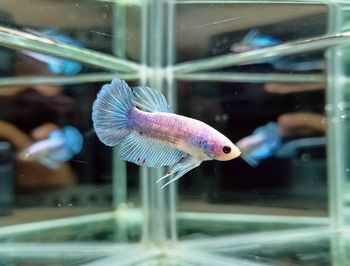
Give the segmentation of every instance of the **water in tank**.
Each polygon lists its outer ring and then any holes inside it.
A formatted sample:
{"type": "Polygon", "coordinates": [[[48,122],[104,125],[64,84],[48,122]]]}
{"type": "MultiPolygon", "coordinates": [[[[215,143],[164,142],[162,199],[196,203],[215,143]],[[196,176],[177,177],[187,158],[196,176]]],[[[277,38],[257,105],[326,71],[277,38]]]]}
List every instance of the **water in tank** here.
{"type": "Polygon", "coordinates": [[[349,265],[350,186],[349,141],[349,25],[350,6],[348,1],[296,0],[292,1],[148,0],[58,1],[50,0],[6,1],[0,4],[0,265],[256,265],[349,265]],[[126,107],[151,118],[152,126],[124,131],[123,126],[132,124],[126,117],[126,107]],[[162,136],[161,140],[150,140],[149,136],[162,136]]]}

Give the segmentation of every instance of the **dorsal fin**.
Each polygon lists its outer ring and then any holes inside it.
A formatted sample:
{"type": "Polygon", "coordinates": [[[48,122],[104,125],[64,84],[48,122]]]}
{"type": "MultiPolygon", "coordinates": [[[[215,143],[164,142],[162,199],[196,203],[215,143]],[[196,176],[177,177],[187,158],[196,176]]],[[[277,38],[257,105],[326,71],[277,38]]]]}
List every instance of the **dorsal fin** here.
{"type": "Polygon", "coordinates": [[[135,106],[144,111],[151,112],[160,112],[173,113],[172,109],[167,102],[164,96],[158,91],[154,89],[147,87],[136,87],[134,88],[133,89],[132,98],[132,102],[135,106]]]}

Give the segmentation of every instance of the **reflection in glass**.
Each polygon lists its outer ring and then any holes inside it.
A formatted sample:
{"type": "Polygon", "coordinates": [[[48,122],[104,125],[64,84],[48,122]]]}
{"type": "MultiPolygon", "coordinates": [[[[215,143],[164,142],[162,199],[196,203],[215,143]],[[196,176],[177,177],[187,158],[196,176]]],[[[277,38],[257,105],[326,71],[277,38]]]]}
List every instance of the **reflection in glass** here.
{"type": "MultiPolygon", "coordinates": [[[[263,1],[129,1],[42,1],[32,0],[21,3],[6,0],[0,3],[0,215],[1,264],[19,264],[29,257],[33,265],[71,264],[108,265],[117,261],[122,265],[144,264],[205,265],[264,265],[283,264],[318,265],[345,264],[348,260],[348,238],[345,231],[349,223],[348,118],[347,66],[349,57],[346,45],[349,39],[346,3],[263,1]],[[165,169],[140,168],[117,159],[117,151],[105,146],[96,138],[91,119],[92,104],[101,86],[116,77],[125,80],[132,86],[147,86],[161,90],[177,113],[203,121],[224,133],[250,157],[249,164],[241,159],[225,162],[208,162],[188,173],[176,183],[162,189],[154,181],[165,173],[165,169]],[[71,158],[66,157],[53,167],[42,163],[54,153],[48,148],[34,160],[24,160],[22,151],[64,129],[68,125],[77,128],[85,141],[82,150],[71,158]]],[[[52,149],[61,151],[58,147],[50,143],[52,149]]]]}

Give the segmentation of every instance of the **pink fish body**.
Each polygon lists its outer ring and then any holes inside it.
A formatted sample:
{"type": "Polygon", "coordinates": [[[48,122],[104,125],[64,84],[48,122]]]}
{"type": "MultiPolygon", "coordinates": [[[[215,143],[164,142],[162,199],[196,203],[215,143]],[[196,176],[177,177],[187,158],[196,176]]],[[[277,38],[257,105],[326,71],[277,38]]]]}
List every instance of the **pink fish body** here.
{"type": "Polygon", "coordinates": [[[200,165],[202,161],[213,159],[223,161],[230,160],[239,156],[240,151],[227,137],[203,122],[183,116],[174,114],[171,108],[167,103],[163,95],[156,90],[146,87],[137,87],[132,89],[123,81],[114,79],[111,84],[104,85],[98,95],[94,103],[92,117],[97,135],[102,142],[109,146],[118,145],[118,155],[121,159],[149,167],[170,166],[170,171],[156,182],[158,182],[168,177],[173,176],[163,187],[176,180],[192,169],[200,165]]]}

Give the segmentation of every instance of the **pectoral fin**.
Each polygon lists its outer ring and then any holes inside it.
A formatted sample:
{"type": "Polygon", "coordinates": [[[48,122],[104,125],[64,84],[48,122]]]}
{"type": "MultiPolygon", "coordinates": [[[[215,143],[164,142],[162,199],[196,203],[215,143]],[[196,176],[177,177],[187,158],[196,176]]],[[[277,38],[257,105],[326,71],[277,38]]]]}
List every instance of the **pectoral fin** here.
{"type": "Polygon", "coordinates": [[[166,183],[161,187],[162,189],[166,186],[175,181],[184,175],[188,172],[197,167],[203,162],[194,157],[190,155],[186,155],[186,156],[182,158],[179,162],[170,167],[169,172],[164,176],[158,179],[156,182],[157,183],[163,180],[168,177],[172,176],[172,178],[166,183]]]}

